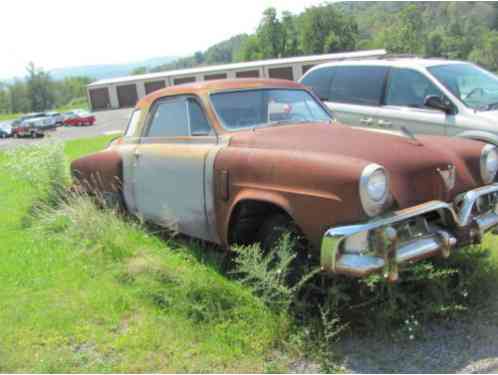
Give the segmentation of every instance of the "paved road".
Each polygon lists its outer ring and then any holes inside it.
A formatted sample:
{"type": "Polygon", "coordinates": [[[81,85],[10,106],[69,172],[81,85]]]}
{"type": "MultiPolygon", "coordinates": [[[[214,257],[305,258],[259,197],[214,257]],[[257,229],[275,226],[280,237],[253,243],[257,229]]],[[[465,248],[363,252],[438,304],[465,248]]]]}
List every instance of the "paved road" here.
{"type": "MultiPolygon", "coordinates": [[[[86,127],[61,127],[54,131],[47,132],[48,136],[65,140],[99,136],[99,135],[118,134],[125,130],[130,113],[132,109],[121,109],[116,110],[96,112],[96,122],[94,126],[86,127]]],[[[10,148],[22,144],[31,144],[39,141],[39,139],[23,138],[18,139],[12,138],[0,139],[0,150],[10,148]]]]}

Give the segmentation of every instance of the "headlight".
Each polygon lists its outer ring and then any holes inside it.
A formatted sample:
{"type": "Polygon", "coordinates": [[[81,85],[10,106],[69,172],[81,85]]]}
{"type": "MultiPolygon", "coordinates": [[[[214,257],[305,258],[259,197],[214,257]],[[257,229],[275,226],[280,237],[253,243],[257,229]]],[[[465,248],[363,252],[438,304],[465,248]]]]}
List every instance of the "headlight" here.
{"type": "Polygon", "coordinates": [[[372,216],[378,215],[384,207],[389,195],[389,178],[387,173],[383,167],[373,163],[366,166],[363,170],[360,179],[359,189],[362,206],[367,215],[372,216]]]}
{"type": "Polygon", "coordinates": [[[481,176],[484,183],[488,184],[494,181],[496,174],[498,170],[498,154],[497,150],[495,146],[490,144],[483,147],[481,154],[480,162],[480,166],[481,176]]]}

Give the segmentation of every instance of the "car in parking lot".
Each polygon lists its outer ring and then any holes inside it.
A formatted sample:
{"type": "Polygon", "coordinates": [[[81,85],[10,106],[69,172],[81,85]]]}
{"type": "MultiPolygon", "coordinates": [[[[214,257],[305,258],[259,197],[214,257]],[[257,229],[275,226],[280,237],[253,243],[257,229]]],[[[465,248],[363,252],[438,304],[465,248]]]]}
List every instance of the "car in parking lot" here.
{"type": "Polygon", "coordinates": [[[62,115],[64,115],[64,124],[67,126],[87,126],[94,125],[96,120],[95,116],[91,113],[87,111],[83,110],[75,110],[73,111],[66,112],[62,115]]]}
{"type": "Polygon", "coordinates": [[[45,115],[53,120],[53,122],[56,127],[64,125],[64,117],[61,113],[52,111],[53,112],[45,112],[45,115]]]}
{"type": "Polygon", "coordinates": [[[6,121],[0,123],[0,138],[6,138],[11,136],[12,134],[12,121],[6,121]]]}
{"type": "Polygon", "coordinates": [[[14,128],[21,127],[25,124],[24,128],[29,128],[27,127],[36,128],[41,131],[50,130],[54,130],[56,127],[56,123],[55,118],[49,116],[44,112],[33,113],[24,115],[14,120],[12,124],[14,128]]]}
{"type": "Polygon", "coordinates": [[[404,137],[357,129],[335,122],[331,113],[305,86],[290,81],[253,79],[202,82],[170,87],[152,93],[140,100],[132,113],[124,136],[115,140],[104,150],[75,160],[70,168],[80,190],[98,194],[111,204],[118,204],[144,219],[196,238],[218,244],[227,249],[236,244],[261,243],[264,249],[270,248],[284,231],[288,230],[308,240],[307,256],[318,258],[323,272],[360,276],[382,271],[391,281],[398,278],[398,265],[438,255],[448,256],[459,247],[481,242],[483,234],[498,226],[498,186],[495,182],[498,166],[498,154],[495,146],[467,139],[428,136],[404,137]]]}
{"type": "Polygon", "coordinates": [[[468,62],[439,59],[405,58],[386,58],[378,60],[347,61],[323,64],[312,68],[299,81],[310,88],[325,102],[343,124],[381,131],[390,131],[399,132],[405,129],[412,133],[463,137],[498,144],[498,77],[494,74],[468,62]]]}
{"type": "Polygon", "coordinates": [[[26,119],[19,123],[14,122],[12,129],[12,135],[14,138],[25,137],[37,138],[44,137],[45,133],[44,128],[39,124],[40,120],[37,118],[32,118],[30,119],[26,119]]]}

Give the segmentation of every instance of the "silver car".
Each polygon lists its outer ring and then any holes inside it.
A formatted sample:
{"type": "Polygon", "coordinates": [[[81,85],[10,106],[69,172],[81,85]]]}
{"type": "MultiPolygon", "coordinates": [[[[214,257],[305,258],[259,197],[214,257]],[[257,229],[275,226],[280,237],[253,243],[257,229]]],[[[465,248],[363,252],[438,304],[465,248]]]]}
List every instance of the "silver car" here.
{"type": "Polygon", "coordinates": [[[303,76],[300,82],[312,88],[333,112],[339,122],[350,125],[379,131],[400,132],[406,133],[405,129],[412,133],[457,136],[480,140],[498,145],[498,76],[469,62],[435,59],[409,58],[387,58],[380,60],[347,61],[325,64],[314,67],[303,76]]]}

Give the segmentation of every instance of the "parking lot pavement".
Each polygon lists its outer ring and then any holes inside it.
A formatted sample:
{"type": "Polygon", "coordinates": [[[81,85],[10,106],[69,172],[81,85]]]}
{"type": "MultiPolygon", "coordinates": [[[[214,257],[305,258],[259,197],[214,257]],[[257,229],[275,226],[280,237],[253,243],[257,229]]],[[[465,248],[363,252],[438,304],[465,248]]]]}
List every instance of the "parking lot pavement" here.
{"type": "MultiPolygon", "coordinates": [[[[124,131],[128,122],[128,118],[132,110],[131,108],[127,109],[123,109],[95,112],[96,122],[94,126],[78,127],[60,127],[53,131],[46,132],[46,137],[50,137],[67,140],[82,138],[94,137],[102,135],[118,134],[124,131]]],[[[5,139],[0,139],[0,150],[17,146],[15,145],[28,144],[32,144],[40,141],[40,139],[22,138],[17,139],[13,138],[9,138],[5,139]]]]}

